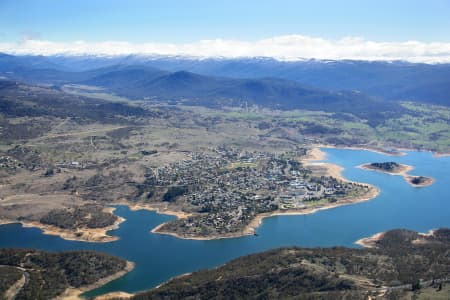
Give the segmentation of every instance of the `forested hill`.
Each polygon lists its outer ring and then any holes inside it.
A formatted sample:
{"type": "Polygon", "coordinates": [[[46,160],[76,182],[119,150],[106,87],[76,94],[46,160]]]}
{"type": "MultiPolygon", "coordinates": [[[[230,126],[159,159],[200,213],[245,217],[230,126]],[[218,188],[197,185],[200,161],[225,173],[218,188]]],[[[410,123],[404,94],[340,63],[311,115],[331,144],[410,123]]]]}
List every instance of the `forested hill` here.
{"type": "Polygon", "coordinates": [[[91,251],[80,251],[53,253],[35,250],[21,249],[0,249],[0,300],[8,289],[23,276],[24,277],[23,286],[19,285],[15,299],[52,299],[65,291],[68,287],[78,288],[92,284],[103,278],[110,276],[120,271],[124,271],[127,265],[125,260],[109,255],[91,251]]]}
{"type": "Polygon", "coordinates": [[[210,107],[256,105],[279,109],[300,109],[315,110],[361,114],[373,112],[393,112],[401,109],[397,103],[391,103],[356,92],[345,91],[337,92],[323,90],[303,85],[298,82],[271,78],[257,79],[236,79],[206,76],[184,71],[169,73],[154,69],[126,68],[104,74],[82,82],[84,84],[102,86],[120,95],[137,99],[174,100],[193,105],[201,105],[210,107]]]}
{"type": "Polygon", "coordinates": [[[408,230],[394,230],[387,232],[374,249],[324,248],[309,249],[305,248],[284,248],[251,255],[239,258],[215,269],[200,271],[174,279],[163,285],[148,292],[137,294],[133,299],[137,300],[154,299],[209,299],[213,298],[238,299],[366,299],[370,296],[378,296],[383,295],[383,299],[397,299],[411,290],[419,294],[420,290],[431,286],[431,292],[437,293],[429,299],[446,293],[442,289],[443,282],[450,279],[450,229],[439,229],[431,236],[424,236],[408,230]]]}
{"type": "Polygon", "coordinates": [[[122,58],[121,63],[131,62],[135,64],[138,62],[145,65],[172,71],[185,70],[211,76],[222,76],[236,78],[253,78],[270,77],[290,80],[324,89],[339,90],[358,90],[364,93],[392,100],[409,100],[444,105],[450,105],[450,64],[433,64],[413,63],[401,61],[367,61],[345,60],[322,60],[280,61],[269,58],[212,59],[196,59],[163,57],[148,59],[136,57],[122,58]]]}

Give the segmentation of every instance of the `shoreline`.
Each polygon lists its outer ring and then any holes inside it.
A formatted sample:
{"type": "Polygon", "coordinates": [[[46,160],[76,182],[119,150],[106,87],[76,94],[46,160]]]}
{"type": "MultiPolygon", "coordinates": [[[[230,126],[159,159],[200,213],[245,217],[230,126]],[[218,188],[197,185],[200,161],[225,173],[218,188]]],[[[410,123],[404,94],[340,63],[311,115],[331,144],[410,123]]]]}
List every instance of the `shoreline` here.
{"type": "Polygon", "coordinates": [[[404,156],[407,154],[403,151],[421,151],[416,149],[397,148],[393,148],[391,149],[396,151],[389,151],[377,148],[373,148],[366,146],[338,146],[323,144],[314,144],[313,147],[321,148],[338,149],[357,150],[361,150],[368,151],[384,155],[391,156],[404,156]]]}
{"type": "Polygon", "coordinates": [[[437,158],[444,157],[449,157],[450,155],[450,153],[445,153],[433,152],[433,157],[437,158]]]}
{"type": "Polygon", "coordinates": [[[371,163],[367,163],[357,166],[357,167],[365,170],[374,171],[390,175],[394,175],[404,176],[402,177],[408,176],[407,172],[408,173],[413,170],[414,170],[414,167],[410,165],[403,164],[399,164],[401,168],[401,170],[393,171],[387,171],[373,167],[369,164],[371,163]]]}
{"type": "Polygon", "coordinates": [[[384,237],[385,232],[380,232],[368,237],[362,238],[354,242],[354,244],[356,244],[365,248],[376,248],[376,243],[384,237]]]}
{"type": "Polygon", "coordinates": [[[81,300],[85,299],[81,297],[81,294],[100,287],[106,284],[123,276],[133,270],[135,266],[134,262],[127,261],[124,269],[116,273],[101,279],[96,282],[89,285],[76,288],[68,288],[59,296],[54,299],[56,300],[81,300]]]}
{"type": "Polygon", "coordinates": [[[422,176],[408,175],[404,177],[408,184],[409,184],[414,187],[418,188],[425,187],[432,185],[435,181],[435,179],[431,177],[422,176]],[[415,178],[419,178],[417,177],[425,177],[425,181],[421,183],[417,184],[416,184],[411,181],[415,178]]]}
{"type": "MultiPolygon", "coordinates": [[[[365,248],[377,248],[377,242],[383,238],[386,232],[380,232],[368,237],[362,238],[353,243],[361,246],[365,248]]],[[[419,237],[424,237],[424,238],[433,236],[436,230],[432,229],[427,232],[429,233],[424,233],[418,232],[419,237]]],[[[412,243],[419,243],[422,241],[418,240],[413,240],[412,243]]]]}
{"type": "MultiPolygon", "coordinates": [[[[112,292],[94,297],[94,299],[92,300],[108,300],[123,299],[127,299],[132,298],[132,297],[140,292],[131,293],[120,291],[115,291],[117,292],[112,292]]],[[[189,273],[185,273],[172,277],[156,286],[150,289],[157,289],[175,279],[181,278],[192,274],[192,272],[187,272],[189,273]]],[[[149,290],[145,290],[143,291],[147,291],[149,290]]]]}
{"type": "Polygon", "coordinates": [[[411,175],[408,173],[413,170],[414,170],[414,166],[402,164],[399,165],[403,168],[402,169],[397,171],[391,172],[376,168],[370,166],[370,163],[366,163],[358,166],[357,167],[365,170],[378,172],[390,175],[397,176],[402,176],[405,181],[410,185],[417,188],[424,187],[432,185],[435,181],[434,178],[430,177],[411,175]],[[425,182],[419,184],[415,184],[410,181],[413,179],[418,177],[426,177],[425,182]]]}
{"type": "Polygon", "coordinates": [[[113,292],[98,296],[93,299],[96,300],[105,300],[122,299],[129,299],[131,298],[136,294],[119,291],[117,292],[113,292]]]}
{"type": "Polygon", "coordinates": [[[123,202],[119,202],[118,205],[126,205],[131,211],[144,210],[153,211],[159,214],[163,214],[170,215],[174,216],[180,219],[188,217],[192,215],[192,214],[180,211],[175,211],[168,208],[168,204],[161,203],[161,204],[156,203],[152,205],[153,204],[132,204],[128,202],[124,201],[123,202]]]}
{"type": "MultiPolygon", "coordinates": [[[[0,225],[6,224],[19,223],[24,227],[32,227],[39,228],[43,234],[58,236],[63,239],[68,240],[86,242],[110,242],[119,240],[119,237],[108,235],[107,232],[118,228],[121,223],[126,220],[118,215],[117,221],[113,225],[103,228],[94,229],[82,228],[75,231],[61,229],[57,227],[40,223],[36,221],[21,221],[5,219],[0,219],[0,225]],[[82,235],[77,237],[77,233],[82,235]]],[[[313,144],[306,155],[300,161],[306,165],[324,167],[327,176],[331,176],[340,180],[348,182],[353,182],[342,176],[343,167],[335,164],[321,161],[326,159],[326,153],[320,150],[320,148],[359,150],[369,151],[391,156],[403,156],[407,154],[400,151],[424,151],[431,152],[434,157],[441,157],[450,156],[450,153],[440,153],[424,150],[397,148],[391,148],[399,152],[385,151],[381,149],[366,147],[353,147],[349,146],[343,147],[321,144],[313,144]]],[[[369,184],[365,184],[372,189],[367,194],[372,195],[367,199],[361,200],[358,198],[367,198],[362,196],[349,200],[344,200],[337,204],[336,203],[315,208],[309,208],[301,210],[280,210],[270,213],[271,216],[284,215],[298,215],[314,213],[319,210],[331,208],[369,200],[376,197],[379,193],[379,189],[369,184]]],[[[124,200],[108,205],[126,205],[131,211],[142,210],[154,211],[160,214],[172,215],[178,218],[185,218],[193,215],[180,211],[169,209],[167,204],[158,203],[146,204],[134,204],[124,200]]],[[[157,226],[151,230],[152,233],[165,234],[183,239],[202,240],[209,240],[227,238],[234,238],[254,234],[255,230],[246,228],[240,232],[234,233],[227,235],[207,237],[191,237],[181,236],[172,232],[161,231],[160,228],[164,223],[157,226]]],[[[425,187],[433,184],[435,179],[428,177],[429,181],[418,185],[411,183],[409,179],[419,176],[396,173],[382,172],[391,175],[399,175],[403,176],[406,182],[414,187],[425,187]]],[[[264,214],[255,217],[247,227],[254,223],[258,219],[268,217],[264,214]]],[[[113,207],[107,208],[111,213],[116,209],[113,207]]],[[[403,173],[406,173],[414,168],[410,166],[408,166],[412,168],[403,173]]],[[[378,171],[373,169],[367,168],[367,170],[378,171]]]]}
{"type": "MultiPolygon", "coordinates": [[[[117,229],[126,219],[117,215],[117,220],[111,225],[107,227],[99,228],[79,228],[75,230],[66,229],[62,229],[58,227],[51,225],[43,224],[38,221],[20,221],[16,220],[0,219],[0,225],[11,224],[21,224],[25,228],[37,228],[41,230],[42,234],[54,236],[57,236],[65,240],[73,241],[88,242],[102,243],[115,241],[119,240],[119,237],[109,235],[108,232],[109,231],[117,229]]],[[[112,213],[115,211],[115,207],[106,207],[105,211],[112,213]]]]}
{"type": "Polygon", "coordinates": [[[431,153],[434,158],[448,157],[450,156],[450,152],[439,152],[431,150],[421,149],[410,148],[398,147],[391,147],[392,151],[388,151],[381,149],[377,148],[373,148],[369,146],[339,146],[324,144],[312,144],[313,147],[323,148],[338,149],[359,150],[363,150],[381,154],[389,156],[405,156],[406,154],[405,152],[413,151],[416,152],[427,152],[431,153]]]}
{"type": "MultiPolygon", "coordinates": [[[[177,238],[191,240],[213,240],[231,238],[236,238],[255,234],[257,229],[265,218],[276,216],[291,215],[303,215],[316,213],[321,210],[330,209],[346,205],[349,205],[371,200],[379,195],[380,191],[378,188],[370,184],[364,184],[369,186],[369,191],[361,196],[349,199],[343,199],[335,203],[331,203],[320,206],[297,210],[293,209],[283,210],[278,210],[268,213],[257,214],[246,227],[241,231],[229,234],[204,237],[194,236],[184,236],[173,232],[163,231],[161,229],[166,223],[160,224],[151,230],[151,233],[158,234],[163,234],[173,236],[177,238]]],[[[342,176],[343,167],[331,163],[313,162],[323,160],[326,158],[326,153],[322,151],[319,148],[315,147],[310,149],[305,158],[300,161],[307,166],[320,166],[324,168],[329,176],[331,176],[346,182],[352,182],[342,176]]]]}
{"type": "Polygon", "coordinates": [[[225,239],[230,238],[236,238],[253,235],[256,233],[256,229],[261,225],[263,220],[266,218],[277,216],[303,215],[312,214],[322,210],[331,209],[342,206],[355,204],[371,200],[379,195],[379,189],[371,185],[368,185],[372,188],[366,194],[356,198],[342,200],[338,203],[335,203],[318,207],[314,207],[298,210],[293,209],[283,210],[278,210],[268,213],[257,214],[253,220],[246,226],[244,230],[238,232],[225,235],[218,235],[205,237],[193,236],[185,236],[172,232],[159,230],[167,223],[160,224],[151,230],[150,232],[156,234],[163,234],[186,240],[197,240],[201,241],[225,239]]]}

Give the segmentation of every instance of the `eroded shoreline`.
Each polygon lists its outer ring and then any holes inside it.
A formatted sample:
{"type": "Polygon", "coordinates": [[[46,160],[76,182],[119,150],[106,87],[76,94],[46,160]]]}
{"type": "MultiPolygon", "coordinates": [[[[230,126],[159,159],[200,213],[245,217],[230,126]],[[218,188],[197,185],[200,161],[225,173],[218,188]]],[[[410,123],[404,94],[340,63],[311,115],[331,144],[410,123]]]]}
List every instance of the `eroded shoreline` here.
{"type": "MultiPolygon", "coordinates": [[[[32,227],[40,229],[42,232],[42,234],[48,235],[57,236],[65,240],[87,242],[96,242],[100,243],[117,241],[120,237],[108,235],[108,231],[114,230],[119,228],[120,224],[125,221],[125,218],[117,216],[117,220],[111,225],[106,227],[100,228],[79,228],[75,230],[69,229],[62,229],[58,227],[41,223],[37,221],[15,220],[0,219],[0,225],[9,224],[21,224],[23,227],[28,228],[32,227]]],[[[115,211],[115,207],[106,207],[105,210],[111,213],[115,211]]]]}
{"type": "MultiPolygon", "coordinates": [[[[386,233],[387,232],[380,232],[368,237],[362,238],[354,242],[356,244],[361,246],[365,248],[377,248],[377,242],[383,239],[386,233]]],[[[431,229],[428,233],[422,233],[418,232],[419,236],[424,238],[428,237],[433,236],[436,230],[435,229],[431,229]]],[[[415,243],[416,241],[412,241],[412,243],[415,243]]],[[[418,240],[417,243],[420,242],[418,240]]]]}
{"type": "Polygon", "coordinates": [[[78,288],[69,288],[64,291],[61,295],[55,298],[55,300],[85,300],[80,296],[84,293],[100,287],[106,284],[123,276],[133,270],[135,266],[134,262],[127,261],[124,269],[118,272],[107,277],[103,278],[96,282],[90,285],[85,286],[78,288]]]}
{"type": "MultiPolygon", "coordinates": [[[[258,214],[243,231],[217,236],[200,237],[196,236],[183,236],[176,233],[160,230],[165,223],[158,225],[150,231],[153,233],[164,234],[183,239],[200,240],[210,240],[226,238],[234,238],[253,234],[264,218],[273,216],[290,215],[302,215],[314,213],[320,210],[329,209],[344,205],[347,205],[367,201],[374,198],[379,194],[379,189],[369,184],[364,184],[370,187],[369,192],[364,195],[355,198],[342,200],[337,203],[299,210],[279,210],[269,213],[258,214]]],[[[119,237],[107,235],[107,232],[118,228],[125,219],[118,216],[118,220],[113,225],[103,228],[96,229],[84,228],[75,231],[61,229],[57,227],[33,221],[23,221],[0,219],[0,224],[20,223],[25,227],[36,227],[42,230],[44,234],[58,236],[66,240],[89,242],[108,242],[117,241],[119,237]]],[[[330,145],[324,145],[318,144],[311,148],[306,157],[301,160],[306,166],[317,166],[325,169],[327,175],[348,182],[352,182],[342,176],[343,168],[337,164],[320,162],[326,158],[326,153],[320,150],[320,148],[328,148],[358,150],[369,151],[392,156],[401,156],[405,155],[402,149],[393,149],[393,151],[385,151],[368,147],[338,147],[330,145]]],[[[161,203],[143,204],[133,204],[127,201],[120,201],[110,205],[126,205],[132,211],[144,209],[162,214],[172,215],[178,218],[185,218],[191,216],[191,214],[171,209],[165,204],[161,203]]],[[[406,173],[412,170],[413,166],[408,166],[412,168],[400,173],[391,175],[399,175],[404,176],[405,180],[412,186],[417,187],[427,186],[433,183],[434,179],[423,184],[416,185],[411,183],[406,173]]],[[[434,153],[433,156],[438,157],[450,155],[445,153],[434,153]]],[[[111,213],[116,208],[111,207],[111,213]]]]}

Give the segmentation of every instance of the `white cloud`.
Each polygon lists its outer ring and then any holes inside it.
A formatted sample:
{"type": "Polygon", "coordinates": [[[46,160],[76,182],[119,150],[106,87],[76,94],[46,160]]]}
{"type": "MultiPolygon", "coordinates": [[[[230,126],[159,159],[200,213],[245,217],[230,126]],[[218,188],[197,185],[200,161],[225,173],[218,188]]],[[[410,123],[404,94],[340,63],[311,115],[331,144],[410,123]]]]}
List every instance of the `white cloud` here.
{"type": "Polygon", "coordinates": [[[231,58],[260,56],[265,57],[270,57],[280,60],[323,59],[337,60],[342,59],[367,60],[404,60],[414,62],[437,63],[450,63],[450,43],[434,42],[428,43],[416,41],[396,42],[375,42],[356,37],[346,37],[338,40],[334,40],[298,35],[285,35],[249,42],[251,41],[228,40],[223,39],[203,40],[196,42],[180,44],[162,43],[133,43],[121,41],[88,42],[84,41],[62,42],[56,42],[32,39],[28,39],[17,42],[6,42],[0,43],[0,52],[13,54],[68,55],[127,55],[131,54],[152,55],[169,55],[203,57],[222,57],[231,58]]]}

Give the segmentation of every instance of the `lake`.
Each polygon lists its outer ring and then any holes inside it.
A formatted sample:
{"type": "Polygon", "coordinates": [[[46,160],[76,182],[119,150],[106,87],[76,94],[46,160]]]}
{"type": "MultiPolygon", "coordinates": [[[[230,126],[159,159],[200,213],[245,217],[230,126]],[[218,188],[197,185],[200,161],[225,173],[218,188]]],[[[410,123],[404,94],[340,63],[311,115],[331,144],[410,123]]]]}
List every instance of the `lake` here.
{"type": "Polygon", "coordinates": [[[353,243],[361,238],[394,228],[404,228],[423,232],[440,227],[450,227],[450,157],[434,157],[428,152],[407,152],[406,156],[394,157],[363,150],[335,149],[321,149],[328,154],[326,160],[344,167],[343,175],[348,179],[372,184],[380,188],[381,192],[377,198],[369,201],[322,211],[309,215],[287,216],[277,216],[266,218],[258,229],[258,236],[248,236],[239,238],[205,241],[182,240],[171,236],[150,233],[151,229],[175,217],[148,211],[130,211],[126,206],[118,206],[115,213],[127,219],[117,230],[111,231],[111,234],[118,236],[120,240],[107,243],[92,243],[67,241],[55,236],[43,235],[38,228],[24,228],[19,224],[0,225],[0,247],[26,247],[54,251],[87,249],[101,251],[116,255],[136,263],[134,270],[123,277],[85,295],[93,296],[115,291],[135,292],[151,288],[174,276],[204,268],[214,267],[240,256],[282,246],[328,247],[335,246],[359,247],[353,243]],[[417,188],[411,186],[401,177],[355,168],[363,163],[393,161],[416,167],[410,174],[434,177],[435,183],[429,187],[417,188]]]}

